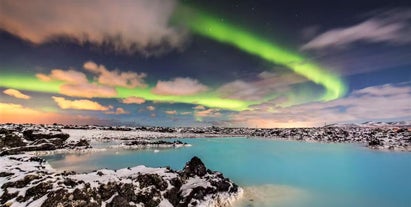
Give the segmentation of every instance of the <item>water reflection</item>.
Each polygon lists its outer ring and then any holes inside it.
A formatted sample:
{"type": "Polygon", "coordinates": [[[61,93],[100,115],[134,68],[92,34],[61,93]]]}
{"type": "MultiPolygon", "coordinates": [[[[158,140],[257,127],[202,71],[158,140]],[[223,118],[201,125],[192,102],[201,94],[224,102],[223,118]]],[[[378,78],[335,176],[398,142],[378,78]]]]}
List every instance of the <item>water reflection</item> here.
{"type": "Polygon", "coordinates": [[[274,205],[277,207],[286,206],[288,207],[293,205],[297,205],[297,203],[303,202],[308,199],[308,192],[304,191],[304,190],[288,186],[281,185],[277,185],[265,184],[267,185],[253,186],[249,186],[243,187],[244,190],[243,197],[235,203],[235,207],[271,207],[274,205]]]}

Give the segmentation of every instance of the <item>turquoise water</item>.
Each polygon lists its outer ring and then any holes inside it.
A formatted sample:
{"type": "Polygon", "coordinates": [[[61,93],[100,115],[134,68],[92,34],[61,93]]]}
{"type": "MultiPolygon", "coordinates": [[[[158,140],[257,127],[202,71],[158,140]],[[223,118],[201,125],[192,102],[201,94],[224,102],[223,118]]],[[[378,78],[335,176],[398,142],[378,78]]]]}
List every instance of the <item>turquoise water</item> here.
{"type": "Polygon", "coordinates": [[[77,155],[54,155],[45,157],[54,168],[81,171],[88,171],[101,168],[115,169],[138,165],[144,165],[152,167],[169,166],[175,169],[182,169],[186,162],[193,156],[199,156],[208,168],[222,172],[228,177],[241,186],[245,186],[254,192],[254,201],[247,201],[238,205],[259,206],[310,207],[370,206],[375,207],[411,207],[411,153],[373,151],[357,145],[349,144],[328,144],[239,138],[183,139],[193,147],[164,150],[156,153],[152,150],[132,151],[111,151],[77,155]],[[258,195],[270,203],[258,203],[258,195]]]}

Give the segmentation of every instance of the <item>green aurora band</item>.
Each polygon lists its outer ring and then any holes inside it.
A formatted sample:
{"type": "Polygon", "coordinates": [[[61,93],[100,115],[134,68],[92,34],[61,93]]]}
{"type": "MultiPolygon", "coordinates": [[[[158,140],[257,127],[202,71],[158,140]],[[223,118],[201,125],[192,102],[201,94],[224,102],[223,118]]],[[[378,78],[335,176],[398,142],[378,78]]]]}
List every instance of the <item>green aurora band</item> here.
{"type": "Polygon", "coordinates": [[[175,13],[173,22],[188,27],[192,32],[220,42],[231,45],[243,51],[256,56],[273,63],[284,66],[315,83],[323,86],[326,91],[320,101],[327,101],[336,99],[345,95],[347,88],[343,80],[337,75],[313,63],[298,55],[288,51],[272,42],[259,37],[241,28],[232,25],[225,21],[223,22],[218,18],[214,17],[192,7],[180,5],[175,13]]]}
{"type": "MultiPolygon", "coordinates": [[[[343,81],[337,75],[330,72],[296,54],[285,50],[274,43],[258,37],[240,28],[238,28],[230,24],[221,22],[218,18],[214,18],[204,13],[185,6],[179,6],[176,11],[173,17],[174,23],[181,24],[189,28],[192,32],[235,47],[250,54],[255,55],[275,64],[281,65],[285,66],[300,75],[324,87],[326,91],[320,100],[325,101],[336,99],[344,95],[346,91],[346,87],[343,81]]],[[[132,96],[143,98],[149,101],[170,102],[203,105],[212,108],[216,108],[237,111],[247,110],[252,105],[259,104],[270,100],[279,95],[274,93],[259,101],[250,101],[222,98],[221,95],[214,91],[188,96],[175,96],[159,95],[152,93],[152,87],[142,88],[132,88],[116,87],[117,96],[113,97],[99,97],[102,98],[124,98],[132,96]]],[[[53,81],[45,82],[36,78],[34,74],[1,74],[0,79],[0,87],[12,88],[22,90],[41,92],[47,93],[60,94],[60,88],[64,83],[60,81],[53,81]]]]}
{"type": "MultiPolygon", "coordinates": [[[[136,96],[150,101],[169,102],[193,104],[203,105],[212,108],[218,108],[236,111],[246,110],[251,105],[256,103],[254,102],[244,101],[240,100],[221,98],[213,92],[187,96],[182,96],[160,95],[152,93],[152,87],[142,88],[132,88],[116,87],[117,96],[113,97],[97,97],[100,98],[124,98],[132,96],[136,96]]],[[[0,87],[10,88],[29,91],[34,91],[38,92],[60,94],[60,87],[65,83],[60,81],[49,81],[47,82],[37,79],[34,74],[30,75],[14,74],[2,74],[0,77],[0,87]]]]}

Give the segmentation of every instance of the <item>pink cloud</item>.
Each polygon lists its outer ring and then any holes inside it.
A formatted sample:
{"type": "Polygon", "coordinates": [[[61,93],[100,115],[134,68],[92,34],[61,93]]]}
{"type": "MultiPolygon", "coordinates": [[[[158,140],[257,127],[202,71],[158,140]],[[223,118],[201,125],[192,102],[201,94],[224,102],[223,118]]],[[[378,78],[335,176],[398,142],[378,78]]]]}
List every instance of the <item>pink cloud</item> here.
{"type": "Polygon", "coordinates": [[[208,90],[208,87],[202,84],[197,80],[189,78],[176,78],[170,81],[158,81],[156,85],[152,90],[153,93],[161,95],[172,95],[179,96],[190,95],[194,95],[208,90]]]}
{"type": "Polygon", "coordinates": [[[175,110],[168,110],[164,112],[169,115],[173,115],[177,114],[177,111],[175,110]]]}
{"type": "Polygon", "coordinates": [[[104,106],[96,102],[84,99],[78,100],[68,100],[62,97],[58,97],[52,96],[53,99],[61,109],[72,109],[83,110],[102,111],[107,111],[112,107],[108,106],[104,106]]]}
{"type": "Polygon", "coordinates": [[[325,102],[317,102],[287,107],[282,107],[276,106],[276,103],[267,103],[256,105],[250,110],[240,112],[231,116],[231,123],[236,126],[255,127],[303,127],[322,126],[325,124],[369,121],[399,118],[411,118],[411,112],[410,103],[411,97],[411,86],[406,86],[386,84],[385,85],[369,87],[352,92],[349,96],[336,100],[325,102]]]}
{"type": "Polygon", "coordinates": [[[343,48],[357,42],[377,43],[400,44],[407,44],[411,42],[411,30],[409,30],[411,17],[409,9],[399,9],[395,10],[391,10],[383,12],[378,15],[352,26],[332,29],[321,34],[311,40],[300,48],[304,50],[338,48],[343,48]]]}
{"type": "Polygon", "coordinates": [[[88,83],[88,81],[87,77],[84,73],[73,70],[52,69],[49,75],[43,74],[36,74],[36,77],[43,81],[47,81],[54,80],[62,81],[67,83],[76,84],[88,83]]]}
{"type": "Polygon", "coordinates": [[[289,90],[291,85],[307,81],[304,77],[291,73],[282,74],[278,74],[271,72],[267,72],[265,71],[257,75],[256,80],[250,81],[240,80],[235,80],[231,82],[227,83],[223,85],[219,88],[217,90],[222,97],[243,100],[257,101],[263,99],[269,95],[276,93],[283,93],[289,90]]]}
{"type": "Polygon", "coordinates": [[[23,99],[27,99],[25,100],[32,98],[29,96],[24,94],[17,90],[13,89],[7,89],[2,92],[5,94],[16,98],[23,99]]]}
{"type": "Polygon", "coordinates": [[[129,72],[121,72],[117,70],[114,70],[110,71],[103,65],[98,65],[91,61],[89,61],[83,64],[83,68],[99,76],[97,78],[98,83],[109,86],[119,86],[129,88],[142,87],[146,87],[146,85],[143,80],[146,76],[145,72],[140,74],[137,73],[128,71],[129,72]]]}
{"type": "Polygon", "coordinates": [[[155,107],[150,105],[151,106],[147,106],[146,109],[150,111],[154,111],[155,109],[155,107]]]}
{"type": "Polygon", "coordinates": [[[76,97],[84,97],[88,98],[99,97],[113,97],[117,95],[117,93],[115,89],[111,87],[105,86],[90,83],[87,83],[83,84],[65,84],[60,87],[60,93],[64,95],[76,97]]]}
{"type": "Polygon", "coordinates": [[[90,83],[87,78],[87,77],[84,73],[73,70],[72,69],[68,70],[56,69],[52,69],[49,75],[43,74],[36,74],[36,77],[43,81],[48,81],[55,80],[64,82],[60,87],[59,92],[64,95],[76,97],[84,97],[88,98],[99,97],[113,97],[117,95],[117,91],[113,87],[105,85],[94,83],[90,83]]]}
{"type": "Polygon", "coordinates": [[[132,97],[128,97],[124,99],[121,100],[122,103],[127,104],[142,104],[146,102],[146,100],[142,98],[133,96],[132,97]]]}
{"type": "Polygon", "coordinates": [[[127,111],[124,109],[120,107],[119,107],[114,111],[108,111],[104,113],[109,114],[116,114],[114,115],[128,114],[131,112],[127,111]]]}

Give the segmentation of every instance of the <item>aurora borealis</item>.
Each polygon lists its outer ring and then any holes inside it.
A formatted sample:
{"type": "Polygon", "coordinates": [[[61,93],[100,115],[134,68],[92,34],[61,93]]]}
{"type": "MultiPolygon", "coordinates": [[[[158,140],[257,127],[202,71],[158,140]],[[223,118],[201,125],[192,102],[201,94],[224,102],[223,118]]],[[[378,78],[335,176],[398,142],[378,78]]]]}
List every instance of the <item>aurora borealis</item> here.
{"type": "MultiPolygon", "coordinates": [[[[199,126],[220,125],[227,126],[268,127],[318,126],[326,122],[355,122],[360,121],[406,119],[410,118],[407,101],[410,95],[409,42],[402,36],[396,37],[410,22],[405,8],[403,17],[396,9],[396,22],[392,22],[390,9],[378,4],[368,7],[350,8],[353,13],[365,13],[375,9],[385,10],[383,15],[376,14],[359,22],[354,19],[341,21],[340,16],[325,18],[305,4],[274,4],[266,2],[230,2],[174,1],[164,4],[159,1],[125,1],[114,6],[108,1],[92,1],[80,4],[63,1],[59,4],[43,0],[36,0],[25,6],[6,0],[2,0],[0,10],[0,56],[1,122],[13,122],[13,109],[43,117],[38,122],[94,123],[115,124],[199,126]],[[385,107],[376,104],[391,96],[398,97],[389,105],[385,107]],[[401,26],[392,31],[385,28],[390,23],[401,26]],[[380,108],[374,108],[378,113],[369,112],[373,103],[380,108]],[[374,32],[368,31],[368,24],[372,20],[374,32]],[[299,18],[303,13],[307,19],[299,18]],[[99,9],[91,11],[92,6],[99,9]],[[48,20],[44,16],[54,17],[48,20]],[[23,15],[29,12],[32,16],[23,15]]],[[[345,8],[332,8],[336,12],[345,8]]]]}
{"type": "Polygon", "coordinates": [[[259,37],[240,28],[238,28],[226,22],[219,21],[218,17],[209,16],[198,10],[187,7],[180,7],[176,15],[177,22],[181,22],[189,27],[194,32],[224,43],[232,45],[248,53],[255,55],[273,63],[282,65],[316,83],[320,84],[326,88],[326,92],[320,100],[332,100],[345,95],[346,87],[340,77],[296,54],[290,52],[274,43],[259,37]]]}
{"type": "MultiPolygon", "coordinates": [[[[151,92],[152,88],[135,88],[131,89],[123,87],[116,87],[117,94],[113,96],[105,97],[108,98],[124,98],[131,97],[135,96],[149,101],[172,102],[195,104],[203,105],[209,107],[216,107],[224,109],[239,111],[247,109],[248,106],[254,102],[252,102],[230,99],[219,98],[217,95],[210,93],[205,93],[193,96],[161,95],[155,94],[151,92]]],[[[11,88],[30,91],[49,93],[59,93],[60,89],[64,83],[61,81],[55,81],[45,82],[40,80],[34,75],[21,76],[7,75],[0,77],[1,86],[7,88],[11,88]]]]}

